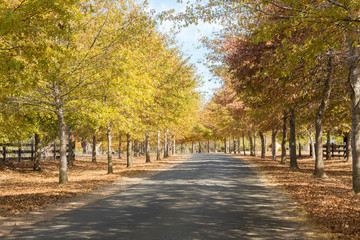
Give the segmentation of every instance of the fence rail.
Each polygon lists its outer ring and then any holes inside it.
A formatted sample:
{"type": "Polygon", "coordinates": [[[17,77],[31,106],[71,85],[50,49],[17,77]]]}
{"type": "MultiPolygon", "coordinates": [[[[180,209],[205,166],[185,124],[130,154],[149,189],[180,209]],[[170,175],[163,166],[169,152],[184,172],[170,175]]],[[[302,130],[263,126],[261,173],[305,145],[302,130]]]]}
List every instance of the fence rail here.
{"type": "MultiPolygon", "coordinates": [[[[347,156],[347,145],[345,144],[336,144],[333,143],[329,144],[329,151],[330,157],[341,157],[346,158],[347,156]]],[[[327,144],[323,144],[323,149],[324,157],[329,158],[328,153],[328,149],[327,151],[328,146],[327,144]]]]}
{"type": "MultiPolygon", "coordinates": [[[[34,141],[31,141],[31,143],[26,143],[22,144],[21,142],[17,143],[0,143],[0,155],[3,161],[17,161],[19,162],[23,160],[29,160],[34,161],[35,155],[35,148],[34,141]]],[[[54,142],[50,145],[39,149],[41,159],[53,158],[55,160],[60,157],[60,145],[54,142]]],[[[69,152],[68,145],[66,147],[67,157],[69,152]]],[[[73,154],[75,151],[75,144],[73,144],[73,154]]]]}

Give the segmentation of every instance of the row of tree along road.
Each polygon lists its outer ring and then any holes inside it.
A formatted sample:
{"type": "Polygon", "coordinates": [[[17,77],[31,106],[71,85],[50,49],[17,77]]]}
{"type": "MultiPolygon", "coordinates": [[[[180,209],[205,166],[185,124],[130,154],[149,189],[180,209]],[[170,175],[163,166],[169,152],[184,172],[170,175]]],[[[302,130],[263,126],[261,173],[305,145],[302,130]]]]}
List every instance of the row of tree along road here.
{"type": "Polygon", "coordinates": [[[284,0],[274,1],[261,0],[255,1],[235,1],[215,0],[210,2],[201,1],[193,5],[189,3],[187,10],[182,13],[166,12],[161,16],[165,19],[173,19],[183,26],[201,21],[222,24],[225,28],[212,39],[204,39],[204,44],[211,52],[208,58],[208,64],[212,70],[224,83],[212,99],[204,108],[202,121],[196,129],[205,136],[221,136],[233,134],[251,136],[256,132],[262,140],[265,132],[271,132],[274,143],[278,133],[282,132],[282,154],[281,163],[285,164],[285,144],[289,138],[290,158],[290,168],[298,169],[296,149],[298,141],[307,135],[311,136],[315,151],[314,176],[321,178],[326,177],[323,155],[324,130],[347,136],[353,163],[353,189],[356,194],[360,192],[360,67],[359,41],[360,25],[358,17],[360,2],[331,0],[307,1],[284,0]]]}
{"type": "MultiPolygon", "coordinates": [[[[109,173],[111,173],[111,138],[125,136],[131,150],[132,139],[158,139],[155,145],[160,146],[159,132],[165,135],[164,140],[166,146],[170,134],[184,143],[214,139],[221,140],[230,134],[248,138],[250,151],[255,143],[254,134],[259,136],[263,145],[267,133],[271,133],[272,146],[281,139],[281,163],[286,164],[286,144],[289,139],[290,159],[290,168],[298,169],[296,149],[297,143],[309,137],[315,151],[314,175],[319,178],[326,177],[323,156],[324,131],[347,136],[348,156],[353,162],[353,189],[356,194],[360,192],[360,57],[359,52],[360,22],[358,18],[359,1],[299,1],[291,0],[269,1],[234,1],[216,0],[209,2],[198,1],[196,5],[188,5],[185,12],[177,14],[172,11],[162,14],[160,18],[177,21],[183,26],[203,20],[224,25],[224,29],[212,39],[204,39],[204,45],[211,50],[208,59],[208,66],[224,84],[207,104],[202,105],[200,96],[196,89],[200,84],[193,68],[174,45],[173,36],[161,34],[157,31],[158,26],[145,4],[138,4],[131,1],[79,0],[47,1],[43,0],[25,1],[0,2],[0,109],[0,141],[6,143],[21,140],[26,141],[36,134],[35,141],[46,146],[59,136],[60,148],[59,183],[67,183],[66,140],[74,138],[92,142],[104,141],[108,142],[109,173]]],[[[274,147],[272,159],[276,160],[274,147]]]]}
{"type": "MultiPolygon", "coordinates": [[[[174,44],[173,36],[159,33],[155,18],[147,9],[146,3],[140,4],[132,1],[78,0],[70,1],[66,0],[52,1],[41,0],[27,1],[7,1],[0,2],[0,142],[5,143],[17,142],[18,140],[27,141],[35,136],[35,148],[49,146],[57,137],[59,141],[59,184],[68,182],[66,151],[67,139],[81,139],[87,141],[108,141],[109,173],[112,173],[111,145],[112,137],[127,136],[129,144],[143,136],[157,135],[159,130],[168,134],[167,129],[171,129],[171,134],[180,137],[185,134],[193,123],[201,101],[200,94],[196,89],[199,85],[199,79],[193,67],[174,44]]],[[[34,170],[39,170],[41,166],[34,166],[34,170]]]]}

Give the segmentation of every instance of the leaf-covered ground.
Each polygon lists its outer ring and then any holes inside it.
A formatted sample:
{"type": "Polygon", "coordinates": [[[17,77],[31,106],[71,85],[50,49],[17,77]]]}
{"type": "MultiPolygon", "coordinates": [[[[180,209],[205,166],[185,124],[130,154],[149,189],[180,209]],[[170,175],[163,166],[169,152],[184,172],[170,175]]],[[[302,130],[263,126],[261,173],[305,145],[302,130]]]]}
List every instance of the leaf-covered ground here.
{"type": "Polygon", "coordinates": [[[32,162],[0,162],[0,217],[8,217],[20,213],[24,213],[32,210],[41,208],[64,199],[95,190],[118,181],[128,178],[151,172],[165,165],[173,164],[181,160],[175,156],[150,163],[145,164],[145,157],[134,158],[134,168],[126,169],[126,159],[119,159],[114,156],[113,163],[114,174],[107,174],[107,158],[103,155],[98,156],[97,163],[92,163],[90,155],[78,155],[73,166],[68,166],[68,173],[69,183],[61,185],[58,184],[58,161],[45,161],[41,163],[42,171],[38,172],[32,171],[32,162]]]}
{"type": "Polygon", "coordinates": [[[325,168],[328,178],[322,179],[317,179],[313,177],[313,173],[315,160],[308,157],[302,158],[298,160],[300,171],[290,170],[288,162],[286,165],[280,165],[278,156],[276,163],[269,158],[262,159],[258,157],[240,156],[258,168],[260,173],[273,183],[279,186],[291,194],[292,200],[303,206],[310,218],[327,232],[330,232],[330,239],[360,239],[360,196],[353,193],[352,188],[352,177],[351,162],[347,162],[343,159],[336,158],[329,160],[325,160],[325,168]]]}

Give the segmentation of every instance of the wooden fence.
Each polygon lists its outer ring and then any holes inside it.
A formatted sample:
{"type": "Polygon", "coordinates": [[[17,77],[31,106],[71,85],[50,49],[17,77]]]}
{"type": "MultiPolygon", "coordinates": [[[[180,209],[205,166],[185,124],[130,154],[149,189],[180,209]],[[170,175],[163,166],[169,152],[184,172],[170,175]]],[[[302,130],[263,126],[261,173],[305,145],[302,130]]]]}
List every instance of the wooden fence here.
{"type": "MultiPolygon", "coordinates": [[[[341,157],[346,158],[347,156],[347,148],[346,144],[337,144],[331,143],[329,147],[330,158],[331,157],[341,157]]],[[[323,144],[323,149],[324,157],[329,158],[327,152],[327,144],[323,144]]]]}
{"type": "MultiPolygon", "coordinates": [[[[0,155],[3,161],[17,161],[19,162],[23,160],[29,160],[34,161],[35,153],[35,147],[33,139],[30,143],[21,144],[21,142],[15,143],[0,143],[0,155]]],[[[50,145],[39,149],[40,153],[40,159],[52,159],[57,160],[60,156],[60,145],[54,142],[50,145]]],[[[73,153],[75,153],[75,144],[73,144],[73,153]]],[[[67,144],[67,156],[69,151],[67,144]]]]}

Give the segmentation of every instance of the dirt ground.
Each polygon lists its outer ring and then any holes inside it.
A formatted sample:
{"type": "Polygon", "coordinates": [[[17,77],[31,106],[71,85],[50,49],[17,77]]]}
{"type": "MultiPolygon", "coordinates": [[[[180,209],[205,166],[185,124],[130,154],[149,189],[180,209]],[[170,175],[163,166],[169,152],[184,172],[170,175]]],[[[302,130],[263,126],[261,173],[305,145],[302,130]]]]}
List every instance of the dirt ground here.
{"type": "Polygon", "coordinates": [[[289,159],[286,165],[281,165],[279,155],[274,163],[270,157],[263,158],[238,155],[240,157],[247,160],[249,163],[258,168],[258,172],[264,176],[272,183],[282,188],[286,192],[291,194],[292,201],[294,201],[304,208],[308,217],[326,231],[331,233],[330,239],[360,239],[360,196],[353,193],[352,188],[352,162],[346,162],[344,158],[334,158],[330,160],[325,160],[325,168],[328,178],[320,179],[316,179],[313,175],[315,160],[308,156],[297,159],[300,170],[289,170],[289,159]]]}

